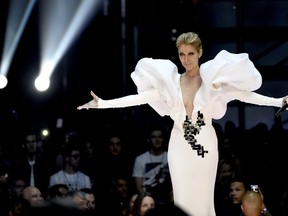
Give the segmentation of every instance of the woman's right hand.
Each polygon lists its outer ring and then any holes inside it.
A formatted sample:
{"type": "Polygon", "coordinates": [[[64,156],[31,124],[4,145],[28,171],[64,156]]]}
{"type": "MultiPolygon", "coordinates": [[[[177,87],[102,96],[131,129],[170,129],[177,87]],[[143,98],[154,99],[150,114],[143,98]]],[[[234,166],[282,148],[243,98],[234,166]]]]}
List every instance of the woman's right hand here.
{"type": "Polygon", "coordinates": [[[98,103],[99,97],[95,95],[93,91],[91,91],[90,94],[92,95],[93,99],[87,103],[77,107],[78,110],[85,109],[94,108],[98,108],[98,103]]]}

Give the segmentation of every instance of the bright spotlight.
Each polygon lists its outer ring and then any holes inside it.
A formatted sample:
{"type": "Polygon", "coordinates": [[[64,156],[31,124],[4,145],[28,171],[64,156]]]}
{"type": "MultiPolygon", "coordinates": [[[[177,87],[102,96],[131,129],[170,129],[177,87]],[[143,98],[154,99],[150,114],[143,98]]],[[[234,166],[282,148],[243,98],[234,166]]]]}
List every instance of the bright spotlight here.
{"type": "Polygon", "coordinates": [[[4,45],[2,53],[2,61],[0,64],[0,75],[1,73],[0,82],[0,88],[5,88],[7,84],[7,80],[6,78],[12,59],[18,44],[31,13],[36,2],[36,0],[24,1],[11,0],[10,2],[6,28],[5,35],[4,45]]]}
{"type": "Polygon", "coordinates": [[[45,129],[42,129],[41,134],[44,138],[45,137],[49,136],[49,130],[47,128],[43,128],[45,129]]]}
{"type": "Polygon", "coordinates": [[[7,78],[6,77],[6,76],[0,74],[0,89],[1,89],[5,88],[8,82],[7,78]]]}
{"type": "Polygon", "coordinates": [[[35,79],[35,83],[34,83],[37,90],[40,91],[45,91],[49,88],[50,84],[50,82],[49,78],[46,78],[42,76],[40,76],[35,79]]]}
{"type": "MultiPolygon", "coordinates": [[[[50,0],[48,1],[41,1],[40,8],[41,12],[40,23],[41,23],[40,27],[41,55],[41,66],[39,74],[41,76],[50,77],[58,63],[61,59],[67,50],[82,30],[88,23],[89,19],[93,16],[101,1],[93,0],[72,1],[70,0],[50,0]]],[[[46,82],[48,80],[35,81],[36,88],[43,89],[45,84],[42,81],[46,82]],[[39,87],[36,86],[39,81],[39,87]]],[[[46,83],[45,90],[47,90],[46,87],[49,88],[46,83]]]]}

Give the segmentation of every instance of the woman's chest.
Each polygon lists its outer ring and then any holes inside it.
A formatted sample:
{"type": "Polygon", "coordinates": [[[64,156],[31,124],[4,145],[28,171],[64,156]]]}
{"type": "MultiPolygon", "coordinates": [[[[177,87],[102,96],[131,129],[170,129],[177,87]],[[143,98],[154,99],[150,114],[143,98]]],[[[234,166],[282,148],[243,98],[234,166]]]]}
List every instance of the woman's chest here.
{"type": "Polygon", "coordinates": [[[186,111],[187,114],[191,114],[193,110],[195,96],[201,85],[201,79],[196,79],[186,80],[182,79],[180,83],[182,95],[182,100],[185,107],[186,111]]]}

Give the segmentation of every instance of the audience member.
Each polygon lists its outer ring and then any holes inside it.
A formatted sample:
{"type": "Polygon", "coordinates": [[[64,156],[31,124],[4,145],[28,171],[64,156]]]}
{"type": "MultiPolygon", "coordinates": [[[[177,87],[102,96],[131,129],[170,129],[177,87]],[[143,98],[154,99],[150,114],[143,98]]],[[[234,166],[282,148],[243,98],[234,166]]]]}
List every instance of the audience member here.
{"type": "Polygon", "coordinates": [[[60,142],[60,145],[55,146],[56,149],[55,162],[53,169],[54,173],[55,173],[63,169],[64,167],[64,161],[63,152],[65,149],[67,144],[72,143],[80,142],[80,134],[75,130],[69,129],[65,134],[64,132],[64,136],[59,136],[57,141],[56,139],[55,142],[60,142]]]}
{"type": "Polygon", "coordinates": [[[43,153],[39,154],[38,144],[39,140],[39,133],[38,129],[33,127],[31,128],[28,127],[27,129],[24,129],[23,139],[21,145],[20,152],[15,152],[15,157],[12,176],[22,176],[24,179],[27,185],[37,187],[44,194],[46,194],[50,172],[48,161],[46,157],[43,153]]]}
{"type": "Polygon", "coordinates": [[[265,206],[264,202],[263,197],[260,191],[257,192],[252,190],[247,190],[242,199],[241,209],[242,211],[242,215],[245,216],[272,216],[265,206]]]}
{"type": "MultiPolygon", "coordinates": [[[[14,178],[9,180],[9,194],[8,199],[6,196],[6,200],[10,200],[9,201],[9,205],[7,205],[9,209],[9,215],[12,216],[16,216],[21,215],[23,210],[24,210],[25,204],[23,198],[23,191],[24,189],[27,185],[23,177],[15,177],[14,175],[14,178]]],[[[5,216],[4,215],[4,214],[0,214],[1,215],[5,216]]]]}
{"type": "Polygon", "coordinates": [[[117,177],[123,175],[127,176],[131,176],[133,163],[131,159],[131,156],[127,150],[127,146],[126,139],[124,139],[120,131],[113,129],[109,130],[104,138],[104,145],[102,150],[98,156],[98,160],[97,165],[98,169],[95,172],[95,190],[105,194],[110,188],[112,181],[117,177]]]}
{"type": "Polygon", "coordinates": [[[237,166],[234,162],[235,161],[228,158],[221,158],[223,159],[219,159],[217,171],[214,196],[215,210],[217,213],[217,208],[222,208],[227,202],[229,198],[230,184],[233,178],[238,177],[237,169],[238,171],[237,166]]]}
{"type": "Polygon", "coordinates": [[[135,183],[138,193],[149,192],[158,203],[166,203],[170,202],[170,196],[172,188],[169,169],[167,159],[167,155],[165,134],[163,129],[159,127],[154,127],[156,128],[151,128],[147,139],[148,145],[148,150],[145,152],[137,156],[134,163],[133,174],[132,174],[135,179],[135,183]]]}
{"type": "Polygon", "coordinates": [[[91,188],[91,181],[89,176],[80,171],[79,170],[80,163],[81,153],[80,149],[81,143],[77,142],[71,142],[66,145],[63,153],[64,163],[64,168],[56,173],[50,176],[49,187],[50,187],[56,184],[66,184],[69,188],[69,190],[79,190],[83,188],[91,188]]]}
{"type": "Polygon", "coordinates": [[[115,178],[112,182],[111,187],[109,192],[104,195],[105,199],[103,199],[104,203],[104,208],[105,208],[108,215],[121,216],[126,216],[128,211],[130,198],[131,194],[131,182],[129,182],[129,178],[125,176],[119,175],[119,176],[115,178]]]}
{"type": "Polygon", "coordinates": [[[86,211],[85,211],[80,208],[80,204],[76,202],[73,196],[78,192],[78,190],[76,191],[69,191],[65,197],[59,197],[57,198],[57,202],[45,202],[45,206],[33,207],[28,208],[30,209],[25,210],[21,216],[40,216],[38,215],[44,216],[59,215],[80,216],[89,216],[86,211]]]}
{"type": "Polygon", "coordinates": [[[82,192],[84,192],[84,196],[86,200],[86,210],[91,213],[95,211],[96,207],[96,198],[94,192],[91,188],[83,188],[79,190],[82,192]]]}
{"type": "Polygon", "coordinates": [[[97,177],[100,174],[97,172],[97,160],[98,154],[97,156],[95,141],[91,139],[84,139],[82,152],[82,156],[80,166],[81,171],[90,177],[92,186],[92,188],[95,188],[96,187],[94,181],[97,177]]]}
{"type": "Polygon", "coordinates": [[[14,177],[14,179],[10,179],[9,193],[9,197],[10,199],[19,198],[23,196],[23,191],[24,189],[27,185],[24,179],[25,178],[19,177],[14,177]]]}
{"type": "Polygon", "coordinates": [[[149,193],[143,192],[144,193],[139,193],[136,198],[134,202],[134,204],[132,210],[133,216],[144,216],[150,209],[155,208],[156,204],[155,200],[154,199],[149,193]]]}
{"type": "Polygon", "coordinates": [[[28,201],[29,204],[32,208],[37,207],[41,207],[45,206],[45,200],[42,193],[37,187],[33,186],[28,186],[24,188],[23,193],[23,198],[28,201]]]}
{"type": "Polygon", "coordinates": [[[95,196],[91,188],[83,188],[79,190],[75,190],[72,192],[72,196],[73,204],[74,202],[76,208],[84,212],[89,213],[93,212],[95,209],[95,196]]]}
{"type": "MultiPolygon", "coordinates": [[[[17,176],[14,174],[12,178],[9,179],[9,195],[6,197],[5,198],[9,204],[5,206],[8,207],[9,209],[9,216],[21,216],[23,213],[25,205],[26,206],[28,206],[24,204],[27,203],[23,198],[23,191],[24,189],[27,185],[23,177],[21,176],[17,176]]],[[[4,202],[1,202],[1,205],[2,203],[4,207],[5,205],[4,202]]],[[[0,214],[4,216],[6,214],[0,214]]]]}
{"type": "Polygon", "coordinates": [[[248,184],[246,181],[246,180],[239,178],[235,178],[230,182],[229,187],[228,198],[225,203],[220,206],[217,206],[216,211],[216,215],[219,216],[238,216],[242,213],[241,208],[242,199],[244,195],[248,188],[248,184]]]}
{"type": "Polygon", "coordinates": [[[67,196],[67,195],[69,191],[69,189],[68,185],[64,184],[57,184],[50,186],[48,189],[46,200],[52,202],[56,202],[60,199],[67,196]]]}

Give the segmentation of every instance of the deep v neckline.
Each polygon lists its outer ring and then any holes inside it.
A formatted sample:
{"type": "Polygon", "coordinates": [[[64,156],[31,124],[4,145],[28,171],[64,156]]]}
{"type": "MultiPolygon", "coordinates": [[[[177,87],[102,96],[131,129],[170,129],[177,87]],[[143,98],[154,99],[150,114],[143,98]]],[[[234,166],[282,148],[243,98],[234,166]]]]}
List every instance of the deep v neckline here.
{"type": "Polygon", "coordinates": [[[185,118],[187,115],[189,119],[191,119],[193,115],[195,112],[194,113],[195,107],[195,103],[194,103],[196,98],[197,98],[198,93],[203,83],[201,76],[200,75],[201,81],[201,83],[195,94],[193,102],[192,101],[193,107],[192,112],[189,114],[191,115],[189,115],[185,106],[183,94],[182,89],[181,83],[182,75],[184,74],[179,74],[179,82],[178,80],[179,85],[181,100],[182,105],[185,111],[185,115],[186,113],[185,118]]]}

